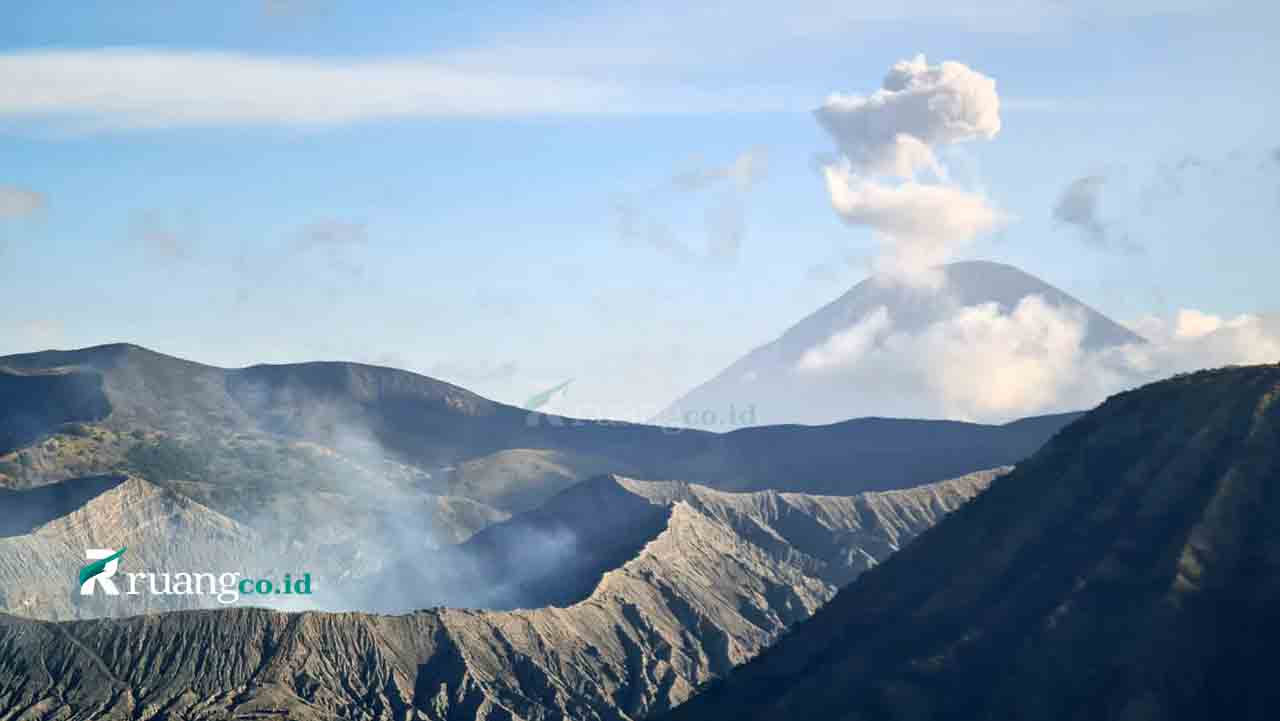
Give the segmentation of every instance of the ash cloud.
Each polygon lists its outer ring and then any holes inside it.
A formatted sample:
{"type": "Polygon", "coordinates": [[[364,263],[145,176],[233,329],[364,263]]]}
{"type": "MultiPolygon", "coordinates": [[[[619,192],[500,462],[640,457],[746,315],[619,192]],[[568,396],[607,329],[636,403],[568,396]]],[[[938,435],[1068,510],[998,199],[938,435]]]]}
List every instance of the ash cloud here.
{"type": "Polygon", "coordinates": [[[739,154],[733,161],[723,165],[699,166],[675,173],[663,184],[647,193],[622,197],[615,200],[612,209],[617,234],[625,243],[647,246],[679,262],[711,268],[731,267],[737,263],[747,232],[747,201],[750,193],[768,174],[767,150],[755,148],[739,154]],[[706,194],[715,195],[703,207],[705,247],[700,249],[685,241],[658,209],[679,200],[684,196],[700,196],[706,194]]]}
{"type": "Polygon", "coordinates": [[[931,66],[923,54],[894,64],[877,90],[867,95],[833,94],[813,115],[835,142],[840,155],[822,163],[822,174],[833,209],[847,224],[871,228],[882,247],[872,266],[881,278],[937,289],[943,281],[933,268],[952,259],[978,235],[1000,228],[1008,218],[981,194],[953,184],[936,150],[941,147],[971,141],[994,139],[1001,127],[996,81],[961,63],[948,61],[931,66]]]}
{"type": "Polygon", "coordinates": [[[1101,197],[1108,180],[1104,175],[1091,175],[1079,178],[1068,184],[1060,194],[1052,212],[1053,218],[1059,223],[1074,229],[1084,242],[1100,250],[1124,253],[1138,253],[1143,250],[1142,246],[1130,240],[1128,235],[1118,230],[1115,223],[1104,221],[1100,214],[1101,197]]]}
{"type": "Polygon", "coordinates": [[[999,101],[995,81],[961,63],[950,61],[931,66],[921,53],[912,59],[898,62],[887,73],[880,88],[868,95],[833,94],[815,113],[817,120],[832,137],[853,171],[861,175],[907,178],[923,169],[941,173],[943,169],[933,150],[938,147],[973,140],[992,140],[1000,131],[999,101]]]}

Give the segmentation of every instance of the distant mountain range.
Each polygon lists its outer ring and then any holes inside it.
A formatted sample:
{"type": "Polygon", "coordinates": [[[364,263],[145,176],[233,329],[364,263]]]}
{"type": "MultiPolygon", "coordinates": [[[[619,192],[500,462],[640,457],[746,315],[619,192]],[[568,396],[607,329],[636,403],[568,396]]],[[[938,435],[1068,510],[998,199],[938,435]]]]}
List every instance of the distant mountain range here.
{"type": "Polygon", "coordinates": [[[676,721],[735,719],[743,721],[1009,719],[1274,719],[1280,700],[1269,661],[1280,640],[1280,365],[1197,372],[1118,395],[1059,433],[1047,446],[903,551],[841,591],[835,599],[762,655],[666,718],[676,721]]]}
{"type": "Polygon", "coordinates": [[[350,363],[329,362],[223,369],[174,358],[136,346],[120,344],[69,351],[53,351],[0,357],[0,485],[18,488],[104,473],[129,473],[166,486],[240,520],[261,511],[264,497],[287,497],[293,488],[344,494],[356,500],[411,492],[472,499],[504,513],[527,511],[579,480],[610,471],[649,479],[676,478],[728,490],[780,490],[843,495],[905,487],[1019,461],[1076,416],[1070,414],[1035,418],[999,426],[954,422],[866,418],[813,428],[794,426],[752,428],[726,434],[542,415],[491,401],[456,386],[405,371],[350,363]]]}
{"type": "Polygon", "coordinates": [[[965,261],[939,267],[945,285],[940,289],[921,289],[871,277],[786,330],[781,336],[740,358],[710,380],[694,388],[657,416],[662,422],[699,428],[704,413],[714,414],[718,422],[729,418],[728,409],[759,424],[801,423],[822,424],[860,415],[881,414],[894,396],[905,396],[920,389],[883,387],[888,379],[880,379],[879,387],[869,387],[837,375],[808,375],[797,371],[805,354],[883,309],[895,332],[915,333],[944,318],[957,309],[991,303],[1007,315],[1024,299],[1037,295],[1048,307],[1078,315],[1086,330],[1081,346],[1086,351],[1144,341],[1141,337],[1068,294],[1010,265],[981,261],[965,261]]]}

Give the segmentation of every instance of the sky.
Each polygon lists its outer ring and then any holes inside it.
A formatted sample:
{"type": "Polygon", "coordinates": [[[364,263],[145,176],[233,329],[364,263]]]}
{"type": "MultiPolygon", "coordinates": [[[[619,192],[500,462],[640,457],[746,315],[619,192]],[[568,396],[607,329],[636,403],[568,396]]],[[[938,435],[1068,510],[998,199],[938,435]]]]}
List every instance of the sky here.
{"type": "Polygon", "coordinates": [[[198,4],[120,1],[64,10],[46,4],[7,10],[0,43],[0,354],[124,341],[215,365],[346,359],[408,368],[513,404],[570,380],[556,411],[640,421],[868,276],[884,258],[884,228],[837,202],[831,178],[866,168],[832,165],[847,138],[813,114],[834,95],[862,99],[878,89],[895,63],[953,61],[993,81],[999,100],[999,128],[940,141],[934,151],[947,185],[981,199],[994,213],[944,259],[980,258],[1013,263],[1126,323],[1189,309],[1226,318],[1279,309],[1277,221],[1280,203],[1280,93],[1277,6],[1266,2],[917,2],[896,7],[860,2],[614,3],[351,3],[334,0],[276,0],[198,4]]]}

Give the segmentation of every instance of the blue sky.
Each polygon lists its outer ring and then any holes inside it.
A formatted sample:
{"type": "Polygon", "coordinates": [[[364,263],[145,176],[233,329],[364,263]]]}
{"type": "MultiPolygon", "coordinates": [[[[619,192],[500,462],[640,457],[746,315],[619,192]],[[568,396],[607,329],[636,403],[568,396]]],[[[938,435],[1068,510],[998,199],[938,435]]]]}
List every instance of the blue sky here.
{"type": "Polygon", "coordinates": [[[875,4],[798,2],[784,12],[757,0],[715,6],[663,1],[648,4],[516,3],[346,3],[333,0],[232,3],[112,2],[67,11],[45,4],[8,12],[0,43],[0,353],[124,340],[223,366],[329,358],[385,363],[435,375],[511,403],[573,377],[565,412],[639,419],[646,416],[865,277],[876,243],[867,229],[848,226],[833,212],[813,159],[834,146],[809,113],[831,92],[872,92],[893,62],[916,55],[964,63],[998,82],[1003,125],[994,140],[950,147],[945,158],[957,181],[981,191],[1013,220],[961,254],[1018,264],[1123,321],[1190,307],[1225,315],[1278,309],[1280,178],[1276,49],[1272,32],[1280,16],[1271,4],[1141,0],[1131,3],[926,2],[898,9],[875,4]],[[1107,229],[1143,247],[1139,254],[1102,249],[1051,216],[1064,187],[1085,175],[1105,178],[1097,211],[1107,229]],[[742,227],[737,253],[704,263],[708,213],[742,227]],[[676,187],[675,175],[714,175],[745,155],[766,160],[749,184],[718,176],[697,189],[676,187]],[[619,230],[619,206],[638,211],[649,229],[633,238],[619,230]],[[654,241],[652,229],[692,255],[654,241]]]}

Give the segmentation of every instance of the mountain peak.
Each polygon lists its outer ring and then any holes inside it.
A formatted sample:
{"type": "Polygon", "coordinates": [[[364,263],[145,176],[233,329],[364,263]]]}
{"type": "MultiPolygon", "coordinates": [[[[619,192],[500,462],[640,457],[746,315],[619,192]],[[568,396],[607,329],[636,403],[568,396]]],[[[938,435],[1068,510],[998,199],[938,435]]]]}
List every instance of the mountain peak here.
{"type": "MultiPolygon", "coordinates": [[[[801,363],[808,353],[835,344],[847,352],[862,341],[845,337],[865,323],[900,336],[920,333],[937,323],[953,318],[959,310],[994,304],[1001,315],[1009,315],[1026,299],[1036,297],[1046,306],[1082,323],[1081,350],[1091,351],[1114,346],[1144,342],[1142,338],[1071,295],[1014,266],[990,261],[961,261],[938,267],[945,280],[941,288],[918,288],[880,277],[869,277],[785,331],[778,338],[749,352],[710,380],[689,392],[658,416],[662,421],[678,425],[698,425],[694,421],[712,413],[719,419],[747,417],[759,424],[801,423],[822,424],[867,415],[922,416],[904,401],[906,388],[868,388],[834,372],[803,374],[801,363]],[[729,409],[751,409],[755,412],[728,414],[729,409]]],[[[866,346],[874,345],[874,334],[869,331],[866,346]]],[[[1043,408],[1030,411],[1070,410],[1059,408],[1043,408]]]]}

